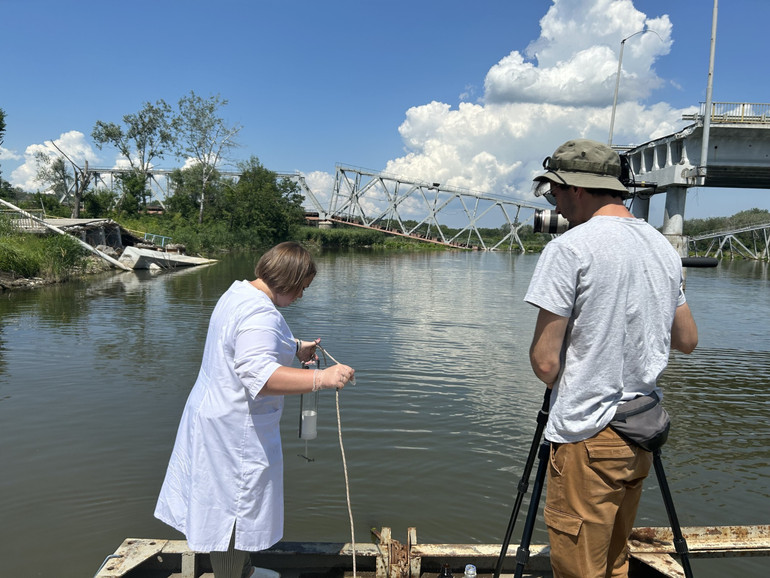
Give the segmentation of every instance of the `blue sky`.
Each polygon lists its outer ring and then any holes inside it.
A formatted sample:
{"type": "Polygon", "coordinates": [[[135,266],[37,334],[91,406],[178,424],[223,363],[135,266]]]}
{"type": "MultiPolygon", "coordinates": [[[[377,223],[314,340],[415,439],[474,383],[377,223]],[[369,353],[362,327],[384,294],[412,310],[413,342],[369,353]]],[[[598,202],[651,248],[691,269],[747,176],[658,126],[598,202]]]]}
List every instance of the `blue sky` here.
{"type": "MultiPolygon", "coordinates": [[[[163,99],[172,105],[191,90],[205,98],[218,93],[230,103],[219,112],[231,124],[242,125],[234,160],[257,156],[265,167],[279,172],[302,171],[314,192],[329,191],[337,163],[528,199],[530,180],[544,158],[564,141],[580,135],[606,142],[620,39],[647,25],[659,33],[636,36],[625,44],[621,89],[613,139],[616,144],[637,144],[685,126],[680,116],[705,99],[713,2],[709,0],[324,0],[115,1],[111,0],[0,0],[0,107],[6,111],[6,134],[0,157],[3,178],[34,191],[32,153],[53,140],[73,156],[100,167],[115,167],[116,151],[95,148],[89,136],[97,120],[120,123],[123,115],[139,111],[144,102],[163,99]]],[[[770,102],[766,21],[770,20],[770,3],[765,0],[722,0],[719,11],[713,97],[715,101],[770,102]]],[[[724,216],[751,207],[770,208],[767,191],[737,191],[703,188],[688,194],[686,218],[724,216]]],[[[167,156],[155,166],[174,169],[183,162],[167,156]]],[[[653,203],[650,221],[659,220],[661,210],[653,203]]]]}

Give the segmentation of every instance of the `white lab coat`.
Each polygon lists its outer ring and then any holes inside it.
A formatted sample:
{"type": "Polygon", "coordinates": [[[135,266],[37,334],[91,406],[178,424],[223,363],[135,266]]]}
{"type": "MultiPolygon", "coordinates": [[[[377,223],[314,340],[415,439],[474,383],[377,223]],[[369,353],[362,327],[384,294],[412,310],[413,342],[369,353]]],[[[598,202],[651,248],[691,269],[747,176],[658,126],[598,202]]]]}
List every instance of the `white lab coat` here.
{"type": "Polygon", "coordinates": [[[283,532],[283,463],[279,424],[283,406],[283,396],[263,396],[259,392],[277,367],[291,363],[297,349],[292,334],[283,317],[265,294],[246,281],[236,281],[220,299],[212,313],[199,375],[187,401],[155,512],[156,517],[185,534],[190,548],[197,552],[227,551],[234,524],[236,524],[235,549],[249,551],[259,551],[270,547],[281,539],[283,532]]]}

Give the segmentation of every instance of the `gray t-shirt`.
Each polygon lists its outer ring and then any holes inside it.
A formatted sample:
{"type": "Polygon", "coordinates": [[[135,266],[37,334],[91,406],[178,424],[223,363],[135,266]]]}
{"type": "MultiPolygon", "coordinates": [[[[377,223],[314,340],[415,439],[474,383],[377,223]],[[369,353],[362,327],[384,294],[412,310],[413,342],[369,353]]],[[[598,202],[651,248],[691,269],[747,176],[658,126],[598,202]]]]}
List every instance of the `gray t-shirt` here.
{"type": "Polygon", "coordinates": [[[540,257],[525,297],[525,301],[569,320],[561,357],[561,371],[553,388],[549,418],[545,431],[546,439],[559,443],[571,443],[592,437],[612,420],[617,403],[654,391],[662,395],[655,383],[667,364],[670,350],[670,333],[676,308],[685,303],[682,281],[681,259],[668,240],[645,221],[639,219],[605,216],[596,216],[548,243],[540,257]]]}

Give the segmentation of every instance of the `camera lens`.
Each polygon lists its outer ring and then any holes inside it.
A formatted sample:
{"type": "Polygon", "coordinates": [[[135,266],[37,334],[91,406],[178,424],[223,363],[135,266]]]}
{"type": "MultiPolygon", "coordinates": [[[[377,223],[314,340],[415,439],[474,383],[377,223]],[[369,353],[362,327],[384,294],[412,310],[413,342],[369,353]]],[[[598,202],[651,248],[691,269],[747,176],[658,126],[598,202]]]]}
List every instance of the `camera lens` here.
{"type": "Polygon", "coordinates": [[[534,211],[534,220],[533,229],[535,233],[557,234],[562,233],[569,229],[570,223],[555,211],[544,209],[534,211]]]}

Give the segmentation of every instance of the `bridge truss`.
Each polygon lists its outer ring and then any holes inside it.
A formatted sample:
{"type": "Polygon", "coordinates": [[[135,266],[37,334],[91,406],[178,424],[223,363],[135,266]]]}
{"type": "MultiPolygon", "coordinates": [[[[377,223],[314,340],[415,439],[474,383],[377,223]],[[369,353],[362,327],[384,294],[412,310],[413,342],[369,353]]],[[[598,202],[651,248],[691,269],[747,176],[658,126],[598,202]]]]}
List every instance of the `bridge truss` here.
{"type": "MultiPolygon", "coordinates": [[[[297,183],[306,199],[306,205],[317,213],[320,226],[336,223],[381,231],[385,233],[448,246],[489,250],[512,250],[516,245],[523,253],[525,249],[519,235],[521,228],[531,222],[534,211],[543,207],[511,199],[433,183],[411,180],[342,165],[337,165],[333,191],[327,205],[309,187],[302,173],[276,173],[279,178],[287,178],[297,183]],[[500,240],[489,247],[480,233],[480,228],[498,228],[506,232],[500,240]],[[456,222],[454,228],[445,224],[452,221],[456,222]]],[[[770,260],[770,223],[730,230],[703,234],[686,238],[689,252],[697,256],[736,257],[758,260],[770,260]]],[[[155,186],[155,198],[160,202],[171,193],[170,170],[153,169],[147,172],[149,179],[155,186]]],[[[90,168],[86,165],[89,181],[113,189],[116,175],[126,171],[118,169],[90,168]]],[[[238,180],[238,172],[222,172],[226,176],[238,180]]]]}
{"type": "MultiPolygon", "coordinates": [[[[515,245],[523,252],[525,248],[519,236],[519,230],[531,220],[535,210],[542,207],[511,199],[433,183],[416,181],[346,166],[337,165],[334,186],[326,207],[319,195],[312,191],[301,173],[277,173],[278,178],[287,178],[297,183],[306,199],[305,205],[317,212],[320,227],[335,223],[377,230],[390,234],[448,246],[489,250],[512,250],[515,245]],[[500,240],[489,247],[481,234],[480,228],[497,228],[505,232],[500,240]]],[[[146,172],[155,198],[164,207],[163,200],[172,194],[170,178],[173,170],[151,169],[146,172]]],[[[89,181],[114,190],[117,176],[124,173],[125,169],[92,168],[86,165],[89,181]]],[[[221,171],[221,175],[237,180],[240,173],[221,171]]]]}
{"type": "MultiPolygon", "coordinates": [[[[301,173],[277,173],[278,178],[288,178],[297,183],[306,199],[305,205],[317,212],[320,227],[336,223],[381,231],[390,234],[448,246],[489,250],[511,250],[516,246],[523,252],[525,248],[519,236],[519,230],[533,219],[534,211],[543,207],[512,199],[454,187],[408,179],[346,166],[337,165],[334,186],[327,204],[323,203],[319,195],[312,191],[301,173]],[[479,230],[483,228],[501,229],[502,238],[489,246],[479,230]]],[[[171,170],[151,169],[147,173],[154,192],[153,197],[161,204],[172,193],[170,181],[171,170]]],[[[116,177],[126,170],[87,167],[91,181],[114,190],[116,177]]],[[[219,173],[237,180],[240,175],[235,172],[219,173]]]]}
{"type": "Polygon", "coordinates": [[[688,242],[689,249],[697,256],[712,256],[721,259],[726,252],[732,257],[739,256],[745,258],[757,260],[770,260],[770,250],[768,242],[770,238],[770,223],[766,223],[728,231],[710,233],[689,237],[688,242]]]}
{"type": "MultiPolygon", "coordinates": [[[[148,181],[148,185],[152,194],[152,199],[156,201],[165,209],[164,200],[168,198],[172,193],[173,186],[170,178],[176,169],[170,170],[153,168],[146,171],[148,181]]],[[[100,184],[111,191],[116,191],[116,181],[119,176],[131,172],[126,169],[106,168],[97,168],[89,167],[86,162],[85,172],[89,175],[89,182],[92,182],[96,187],[100,184]]],[[[237,180],[240,176],[240,172],[228,171],[218,171],[219,176],[229,177],[237,180]]],[[[72,194],[70,189],[60,202],[72,194]]]]}
{"type": "Polygon", "coordinates": [[[308,187],[300,175],[279,175],[295,178],[319,214],[319,223],[340,223],[382,231],[389,234],[413,238],[442,245],[489,250],[511,249],[515,246],[525,251],[518,232],[531,218],[538,206],[515,200],[454,187],[408,179],[346,166],[338,165],[336,169],[335,182],[327,210],[308,187]],[[504,233],[503,237],[491,246],[487,245],[480,232],[481,228],[500,228],[504,233]],[[522,220],[523,209],[527,218],[522,220]]]}

